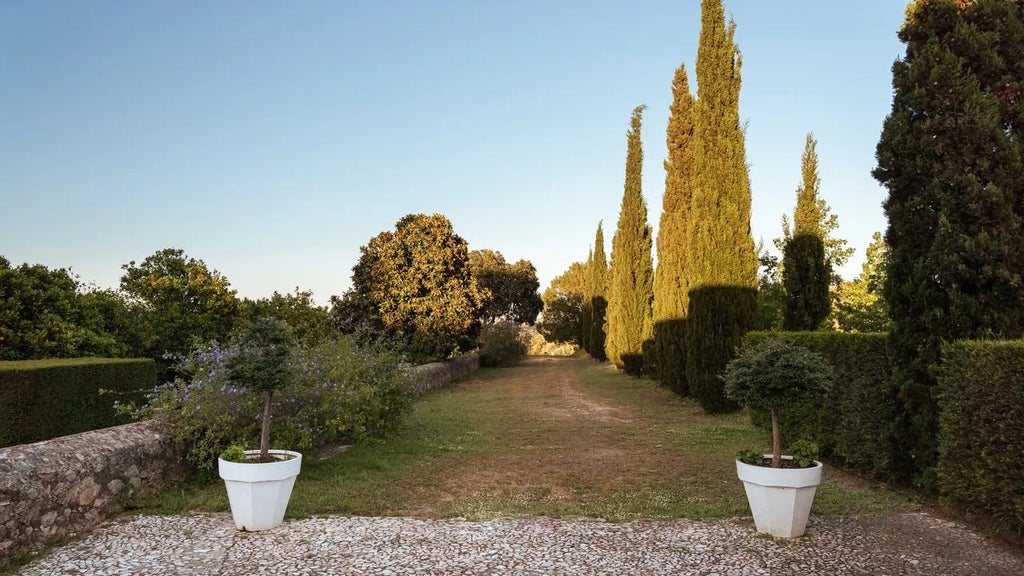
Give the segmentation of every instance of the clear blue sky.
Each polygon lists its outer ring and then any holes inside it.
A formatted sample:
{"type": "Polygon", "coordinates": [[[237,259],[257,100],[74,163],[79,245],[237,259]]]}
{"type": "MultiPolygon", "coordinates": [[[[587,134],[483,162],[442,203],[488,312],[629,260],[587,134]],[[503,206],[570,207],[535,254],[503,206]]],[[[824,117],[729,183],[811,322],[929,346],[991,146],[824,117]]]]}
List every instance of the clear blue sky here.
{"type": "MultiPolygon", "coordinates": [[[[486,1],[439,2],[257,1],[79,1],[10,0],[0,3],[0,253],[12,261],[69,267],[87,283],[114,288],[126,263],[175,246],[226,275],[241,296],[260,297],[302,286],[322,302],[346,289],[361,246],[407,213],[444,213],[473,249],[489,248],[536,264],[543,287],[573,261],[586,259],[598,221],[604,220],[609,251],[623,190],[626,132],[632,107],[644,103],[644,189],[651,225],[657,227],[664,184],[665,131],[674,69],[685,62],[693,84],[700,15],[699,1],[486,1]]],[[[738,26],[736,38],[744,56],[740,115],[745,121],[753,200],[753,234],[767,243],[780,234],[780,216],[793,210],[805,134],[813,130],[819,142],[821,193],[840,218],[840,233],[858,252],[842,275],[855,277],[872,233],[886,226],[880,205],[886,193],[870,177],[878,135],[891,104],[891,65],[903,52],[896,36],[905,9],[903,0],[849,2],[732,0],[725,4],[738,26]]]]}

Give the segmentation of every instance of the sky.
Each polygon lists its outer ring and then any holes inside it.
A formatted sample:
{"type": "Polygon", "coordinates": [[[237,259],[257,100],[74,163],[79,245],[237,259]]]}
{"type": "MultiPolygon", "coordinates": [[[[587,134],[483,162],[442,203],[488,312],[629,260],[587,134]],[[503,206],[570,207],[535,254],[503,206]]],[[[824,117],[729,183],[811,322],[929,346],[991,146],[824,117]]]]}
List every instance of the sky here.
{"type": "MultiPolygon", "coordinates": [[[[627,131],[632,108],[645,103],[643,193],[656,235],[664,187],[665,134],[674,71],[684,64],[696,91],[694,67],[700,28],[700,1],[505,0],[359,2],[355,1],[293,1],[8,0],[0,4],[0,254],[12,262],[68,268],[89,286],[116,288],[125,265],[172,246],[225,275],[241,297],[258,298],[307,288],[321,304],[346,290],[361,247],[409,213],[443,213],[472,249],[499,250],[509,262],[526,258],[536,266],[543,291],[551,279],[586,257],[602,220],[609,254],[623,191],[627,131]]],[[[806,133],[813,132],[818,142],[820,193],[840,219],[839,236],[857,252],[841,273],[846,279],[858,275],[872,232],[885,230],[884,191],[870,175],[882,124],[892,105],[891,66],[904,52],[896,36],[905,10],[904,0],[866,0],[858,2],[726,0],[743,58],[740,115],[744,122],[752,193],[752,235],[768,244],[781,233],[780,216],[793,212],[806,133]]]]}

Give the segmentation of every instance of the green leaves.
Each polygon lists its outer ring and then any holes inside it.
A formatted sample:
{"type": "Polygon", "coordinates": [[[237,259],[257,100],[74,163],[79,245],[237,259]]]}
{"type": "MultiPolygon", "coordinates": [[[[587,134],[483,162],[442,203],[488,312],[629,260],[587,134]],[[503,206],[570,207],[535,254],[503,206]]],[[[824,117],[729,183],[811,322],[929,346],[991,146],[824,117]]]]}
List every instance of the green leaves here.
{"type": "Polygon", "coordinates": [[[723,377],[726,395],[734,401],[755,409],[776,410],[805,398],[827,394],[832,388],[835,376],[832,367],[818,354],[795,344],[791,340],[778,338],[767,340],[744,350],[735,358],[727,364],[723,377]]]}

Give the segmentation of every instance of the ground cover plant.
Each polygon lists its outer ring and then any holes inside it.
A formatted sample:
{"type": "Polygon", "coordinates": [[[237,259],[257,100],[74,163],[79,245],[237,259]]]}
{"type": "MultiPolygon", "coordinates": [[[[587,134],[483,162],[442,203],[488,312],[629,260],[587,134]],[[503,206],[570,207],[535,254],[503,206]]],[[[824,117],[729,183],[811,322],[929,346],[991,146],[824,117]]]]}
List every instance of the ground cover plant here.
{"type": "MultiPolygon", "coordinates": [[[[734,455],[742,447],[768,443],[768,433],[749,424],[746,414],[706,415],[694,400],[682,398],[649,380],[629,377],[586,358],[534,358],[514,367],[481,369],[475,378],[423,396],[401,429],[383,439],[358,444],[322,462],[312,457],[304,462],[302,481],[296,484],[288,511],[290,517],[332,514],[344,515],[488,518],[519,516],[597,517],[612,520],[731,517],[749,514],[741,483],[735,479],[734,455]]],[[[915,504],[900,494],[878,489],[836,469],[819,489],[814,514],[860,514],[913,508],[915,504]]],[[[147,513],[180,513],[188,510],[227,511],[227,502],[221,486],[199,479],[134,505],[147,513]]]]}

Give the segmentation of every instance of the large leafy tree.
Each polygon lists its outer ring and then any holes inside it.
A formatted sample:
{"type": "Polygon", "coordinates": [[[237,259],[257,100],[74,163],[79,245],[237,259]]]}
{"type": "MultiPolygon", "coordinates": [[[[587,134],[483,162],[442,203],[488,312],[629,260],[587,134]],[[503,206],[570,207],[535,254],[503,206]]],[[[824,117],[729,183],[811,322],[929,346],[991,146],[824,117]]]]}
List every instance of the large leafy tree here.
{"type": "Polygon", "coordinates": [[[1019,2],[992,0],[920,0],[911,4],[899,36],[906,45],[906,55],[893,65],[894,100],[877,147],[876,179],[889,190],[884,205],[889,224],[885,236],[890,255],[884,294],[891,316],[890,349],[905,420],[900,423],[901,432],[911,439],[904,471],[925,486],[930,486],[937,454],[937,416],[933,391],[942,343],[962,338],[991,337],[1017,338],[1024,327],[1024,245],[1021,241],[1024,192],[1024,148],[1021,144],[1024,125],[1024,6],[1019,2]]]}
{"type": "Polygon", "coordinates": [[[685,352],[683,345],[685,334],[684,321],[688,304],[686,227],[688,220],[692,189],[693,173],[694,98],[690,91],[685,66],[681,65],[676,71],[672,87],[673,96],[667,130],[668,155],[664,163],[666,173],[665,188],[657,241],[658,264],[654,275],[652,315],[654,324],[655,356],[659,380],[679,394],[687,394],[685,371],[685,352]]]}
{"type": "Polygon", "coordinates": [[[611,268],[608,294],[606,355],[615,366],[632,374],[640,374],[643,369],[644,348],[653,338],[651,311],[653,297],[652,233],[647,221],[647,210],[642,194],[642,164],[641,121],[645,106],[638,106],[633,111],[630,130],[627,135],[627,154],[625,184],[618,225],[612,244],[611,268]]]}
{"type": "Polygon", "coordinates": [[[564,273],[554,278],[542,296],[544,304],[542,321],[538,323],[538,330],[546,340],[554,342],[568,342],[580,345],[583,339],[583,294],[586,274],[590,273],[583,263],[574,262],[564,273]]]}
{"type": "Polygon", "coordinates": [[[124,271],[120,284],[121,290],[140,311],[138,319],[144,339],[141,343],[141,352],[149,357],[160,358],[166,354],[179,355],[185,354],[197,344],[214,340],[225,341],[232,330],[240,313],[240,303],[227,278],[215,270],[210,270],[204,262],[187,256],[182,249],[167,248],[156,252],[137,264],[134,260],[122,267],[124,271]]]}
{"type": "Polygon", "coordinates": [[[743,335],[753,324],[756,304],[758,262],[750,229],[751,194],[746,159],[744,133],[739,114],[741,56],[734,40],[735,23],[726,23],[723,6],[719,0],[703,0],[702,5],[702,23],[696,66],[698,93],[695,111],[694,146],[694,186],[687,229],[689,306],[686,322],[686,371],[689,390],[706,412],[721,412],[735,409],[737,405],[725,397],[719,375],[740,344],[743,335]]]}
{"type": "Polygon", "coordinates": [[[484,322],[491,323],[501,320],[506,320],[521,324],[534,324],[544,304],[538,292],[539,286],[535,267],[528,260],[520,260],[514,263],[508,263],[500,252],[489,250],[478,250],[469,252],[470,269],[481,289],[488,292],[481,317],[484,322]]]}
{"type": "Polygon", "coordinates": [[[329,336],[334,331],[331,324],[329,311],[326,307],[317,305],[313,299],[313,292],[296,287],[294,293],[281,294],[276,291],[269,297],[255,300],[245,299],[241,304],[243,318],[252,321],[262,318],[275,318],[285,321],[289,326],[292,334],[297,341],[313,344],[329,336]]]}
{"type": "Polygon", "coordinates": [[[454,230],[449,220],[443,215],[409,214],[398,221],[394,232],[383,231],[361,248],[361,257],[353,269],[351,290],[342,298],[334,298],[335,315],[347,331],[356,327],[397,344],[419,362],[441,359],[474,346],[485,296],[470,270],[468,245],[454,230]]]}
{"type": "Polygon", "coordinates": [[[842,332],[887,332],[890,328],[890,321],[885,300],[882,294],[882,288],[885,282],[885,271],[887,256],[887,247],[880,233],[875,231],[872,243],[866,248],[866,259],[863,265],[861,274],[853,280],[843,282],[833,293],[832,311],[827,321],[828,325],[842,332]]]}
{"type": "Polygon", "coordinates": [[[127,347],[107,330],[103,319],[91,304],[92,298],[82,293],[79,283],[66,269],[50,269],[42,265],[23,264],[13,268],[5,257],[0,257],[0,360],[12,360],[86,356],[123,356],[127,347]]]}
{"type": "Polygon", "coordinates": [[[792,331],[818,329],[829,313],[831,300],[829,292],[831,272],[826,261],[824,238],[818,191],[820,184],[817,167],[818,161],[815,141],[812,134],[808,134],[802,159],[802,182],[797,190],[797,201],[794,216],[794,235],[785,243],[783,282],[785,288],[783,328],[792,331]]]}

